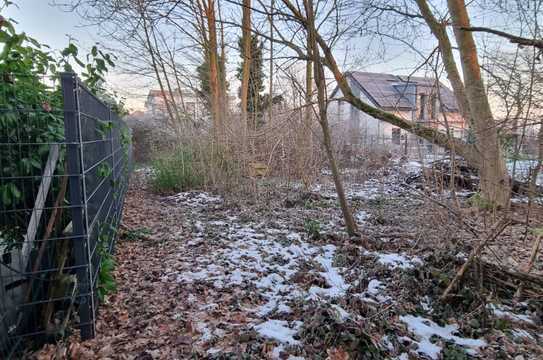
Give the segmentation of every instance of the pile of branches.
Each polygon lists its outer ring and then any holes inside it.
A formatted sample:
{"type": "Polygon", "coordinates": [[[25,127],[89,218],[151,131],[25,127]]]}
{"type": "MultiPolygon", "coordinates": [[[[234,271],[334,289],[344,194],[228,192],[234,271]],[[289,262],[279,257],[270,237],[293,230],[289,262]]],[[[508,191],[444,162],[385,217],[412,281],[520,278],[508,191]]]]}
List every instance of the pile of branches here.
{"type": "MultiPolygon", "coordinates": [[[[409,176],[405,181],[409,184],[413,184],[422,183],[426,177],[435,180],[440,183],[450,185],[452,182],[456,188],[471,191],[478,191],[479,187],[480,179],[477,169],[470,165],[463,159],[457,158],[452,161],[449,157],[431,162],[426,170],[414,175],[409,176]]],[[[543,186],[531,184],[529,180],[510,179],[513,193],[521,195],[528,195],[532,186],[534,187],[534,196],[543,196],[543,186]]]]}

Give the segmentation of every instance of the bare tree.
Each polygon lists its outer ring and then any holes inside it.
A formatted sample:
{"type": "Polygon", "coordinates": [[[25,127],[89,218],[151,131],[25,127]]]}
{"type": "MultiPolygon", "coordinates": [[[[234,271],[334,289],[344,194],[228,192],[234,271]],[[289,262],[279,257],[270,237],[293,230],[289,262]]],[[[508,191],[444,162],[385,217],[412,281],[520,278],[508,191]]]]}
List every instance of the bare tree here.
{"type": "MultiPolygon", "coordinates": [[[[317,88],[318,110],[318,121],[321,127],[323,136],[323,143],[330,166],[338,198],[343,215],[347,232],[352,236],[356,235],[358,230],[347,201],[343,184],[337,163],[334,154],[330,129],[327,116],[327,107],[328,103],[327,96],[327,89],[324,69],[320,57],[320,50],[316,40],[317,31],[315,23],[314,6],[312,0],[305,0],[304,3],[307,20],[305,24],[308,36],[308,49],[309,57],[314,65],[313,71],[315,82],[317,88]]],[[[283,0],[290,8],[294,6],[288,0],[283,0]]],[[[308,69],[312,63],[308,60],[308,69]]],[[[309,77],[308,82],[311,81],[309,77]]]]}
{"type": "Polygon", "coordinates": [[[243,138],[246,139],[247,124],[248,118],[247,114],[248,102],[249,86],[251,63],[251,0],[243,0],[242,33],[242,48],[243,62],[242,73],[241,96],[241,106],[243,134],[243,138]]]}

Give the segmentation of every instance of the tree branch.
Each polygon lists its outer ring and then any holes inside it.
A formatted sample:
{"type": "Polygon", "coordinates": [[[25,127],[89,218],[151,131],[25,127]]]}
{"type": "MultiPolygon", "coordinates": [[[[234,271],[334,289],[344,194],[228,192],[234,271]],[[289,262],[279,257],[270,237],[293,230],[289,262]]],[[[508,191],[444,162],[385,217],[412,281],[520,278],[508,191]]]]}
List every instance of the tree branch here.
{"type": "Polygon", "coordinates": [[[461,27],[460,29],[465,31],[476,32],[484,32],[489,33],[508,39],[512,43],[520,45],[528,46],[532,46],[543,50],[543,39],[531,39],[522,37],[507,33],[502,31],[484,27],[461,27]]]}

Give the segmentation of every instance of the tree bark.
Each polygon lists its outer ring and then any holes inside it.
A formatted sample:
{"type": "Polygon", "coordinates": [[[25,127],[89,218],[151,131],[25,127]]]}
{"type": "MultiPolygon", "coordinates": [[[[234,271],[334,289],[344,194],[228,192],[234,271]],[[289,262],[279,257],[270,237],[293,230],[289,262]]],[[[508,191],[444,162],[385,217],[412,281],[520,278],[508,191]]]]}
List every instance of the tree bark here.
{"type": "Polygon", "coordinates": [[[226,45],[224,35],[224,22],[222,19],[221,5],[219,0],[218,2],[218,10],[220,26],[221,55],[219,61],[219,77],[221,93],[220,99],[221,113],[226,116],[229,112],[229,105],[227,84],[226,77],[226,45]]]}
{"type": "Polygon", "coordinates": [[[358,230],[346,198],[344,188],[334,154],[330,130],[327,118],[327,90],[324,70],[319,53],[319,49],[316,39],[316,31],[314,19],[313,4],[313,0],[304,0],[307,16],[307,24],[306,28],[308,33],[308,50],[313,59],[313,70],[317,92],[319,116],[318,120],[323,132],[323,142],[331,169],[333,178],[344,219],[347,233],[352,236],[357,235],[358,230]]]}
{"type": "Polygon", "coordinates": [[[270,51],[269,74],[269,97],[268,118],[269,124],[273,123],[272,122],[273,114],[273,94],[274,72],[273,64],[274,50],[274,24],[273,13],[275,6],[274,0],[271,0],[271,13],[268,17],[270,25],[270,51]]]}
{"type": "Polygon", "coordinates": [[[243,59],[241,93],[241,111],[242,117],[241,117],[243,133],[243,138],[244,146],[247,140],[248,130],[248,101],[251,60],[251,0],[243,0],[242,32],[242,51],[243,59]]]}
{"type": "Polygon", "coordinates": [[[469,18],[464,0],[448,0],[448,5],[454,28],[455,37],[459,48],[466,92],[471,116],[476,134],[477,147],[481,158],[479,167],[481,192],[485,200],[499,207],[508,207],[510,198],[510,183],[505,161],[498,136],[497,125],[494,120],[481,76],[476,45],[472,33],[461,29],[470,26],[469,18]]]}
{"type": "Polygon", "coordinates": [[[465,91],[463,82],[454,58],[452,46],[444,23],[437,20],[434,16],[426,0],[416,0],[418,6],[422,16],[425,21],[438,42],[447,76],[451,84],[460,112],[465,120],[471,125],[471,118],[469,110],[469,105],[465,91]]]}
{"type": "Polygon", "coordinates": [[[306,95],[305,104],[306,106],[304,114],[304,134],[302,134],[304,147],[303,151],[307,151],[307,156],[311,156],[312,150],[312,141],[311,124],[313,116],[313,90],[312,61],[308,60],[306,63],[306,95]]]}
{"type": "Polygon", "coordinates": [[[207,21],[208,35],[208,47],[207,51],[209,59],[209,78],[211,98],[211,113],[213,121],[213,132],[215,140],[219,143],[224,143],[224,125],[221,110],[221,106],[220,95],[221,97],[219,74],[219,68],[216,26],[215,15],[215,0],[207,0],[204,3],[204,9],[207,21]]]}

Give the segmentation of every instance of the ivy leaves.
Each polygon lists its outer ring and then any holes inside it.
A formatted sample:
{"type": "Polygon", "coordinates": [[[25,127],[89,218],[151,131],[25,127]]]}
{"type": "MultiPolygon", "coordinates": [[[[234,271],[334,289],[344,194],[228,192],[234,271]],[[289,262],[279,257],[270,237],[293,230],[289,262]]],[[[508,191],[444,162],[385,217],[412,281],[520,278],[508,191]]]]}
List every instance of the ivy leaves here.
{"type": "Polygon", "coordinates": [[[102,85],[105,81],[104,77],[109,70],[115,66],[114,59],[116,59],[112,54],[106,53],[99,49],[97,45],[94,45],[86,56],[85,62],[80,59],[78,47],[72,42],[61,52],[62,58],[62,63],[65,71],[74,72],[71,61],[75,62],[82,70],[81,75],[85,83],[93,93],[96,93],[104,90],[102,85]]]}
{"type": "Polygon", "coordinates": [[[18,201],[22,198],[22,194],[15,184],[13,183],[8,183],[0,186],[0,197],[5,205],[8,206],[18,201]]]}

